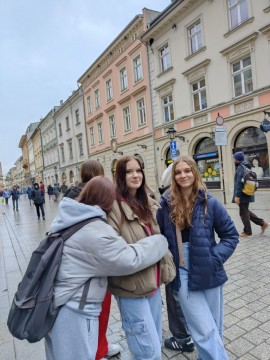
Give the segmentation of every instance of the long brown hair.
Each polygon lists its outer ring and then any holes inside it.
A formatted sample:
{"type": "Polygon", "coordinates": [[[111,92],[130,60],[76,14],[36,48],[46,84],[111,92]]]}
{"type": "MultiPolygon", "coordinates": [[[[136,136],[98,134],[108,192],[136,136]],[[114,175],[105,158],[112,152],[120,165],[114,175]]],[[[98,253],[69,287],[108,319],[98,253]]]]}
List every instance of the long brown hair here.
{"type": "Polygon", "coordinates": [[[171,196],[171,217],[176,226],[182,229],[186,227],[190,227],[191,225],[194,204],[198,196],[199,190],[201,189],[205,190],[205,201],[206,199],[206,187],[202,181],[196,162],[190,157],[186,156],[180,156],[173,162],[172,173],[171,196]],[[189,165],[194,176],[194,181],[192,191],[187,201],[183,195],[181,187],[176,183],[175,176],[175,168],[180,162],[184,162],[189,165]]]}
{"type": "Polygon", "coordinates": [[[115,191],[114,184],[107,178],[103,176],[96,176],[89,181],[88,181],[79,195],[76,200],[81,203],[89,205],[98,205],[107,215],[112,209],[113,202],[115,198],[115,191]]]}
{"type": "Polygon", "coordinates": [[[92,160],[88,159],[83,162],[80,169],[80,174],[81,180],[84,184],[85,183],[93,178],[93,177],[98,176],[104,176],[104,170],[102,164],[96,160],[92,160]]]}
{"type": "MultiPolygon", "coordinates": [[[[120,203],[122,198],[124,198],[125,202],[130,206],[132,210],[139,218],[139,219],[145,223],[150,223],[153,218],[152,213],[149,207],[148,198],[146,190],[146,186],[145,175],[140,161],[137,157],[133,156],[125,156],[120,158],[116,166],[115,181],[116,179],[116,194],[120,209],[122,209],[120,203]],[[142,177],[142,182],[141,186],[137,189],[135,197],[131,196],[128,190],[126,182],[126,169],[127,163],[132,160],[136,160],[141,170],[143,178],[142,177]]],[[[123,212],[122,214],[122,220],[123,218],[123,212]]]]}

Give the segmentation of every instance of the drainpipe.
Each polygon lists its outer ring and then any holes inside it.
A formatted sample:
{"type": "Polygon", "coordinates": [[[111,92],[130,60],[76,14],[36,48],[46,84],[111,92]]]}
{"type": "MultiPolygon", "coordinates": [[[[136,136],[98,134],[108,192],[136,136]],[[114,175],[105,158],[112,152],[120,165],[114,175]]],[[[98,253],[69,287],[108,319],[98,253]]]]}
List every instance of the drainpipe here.
{"type": "Polygon", "coordinates": [[[151,115],[151,120],[153,136],[152,137],[153,148],[154,160],[154,172],[156,184],[156,188],[155,190],[156,194],[159,194],[158,189],[159,182],[158,178],[157,165],[157,160],[155,142],[154,123],[153,114],[153,110],[152,91],[152,85],[150,75],[150,65],[149,56],[148,45],[141,41],[144,46],[145,44],[147,52],[148,72],[148,78],[150,93],[150,97],[151,115]]]}

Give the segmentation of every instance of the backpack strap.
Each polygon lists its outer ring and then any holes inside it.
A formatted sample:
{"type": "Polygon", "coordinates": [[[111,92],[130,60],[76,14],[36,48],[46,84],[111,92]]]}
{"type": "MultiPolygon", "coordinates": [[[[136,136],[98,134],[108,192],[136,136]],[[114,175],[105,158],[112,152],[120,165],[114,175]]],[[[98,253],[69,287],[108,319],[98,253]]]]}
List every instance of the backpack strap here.
{"type": "Polygon", "coordinates": [[[85,284],[84,287],[81,299],[79,305],[79,309],[82,310],[83,310],[86,303],[86,301],[88,293],[90,286],[91,278],[89,278],[85,284]]]}
{"type": "MultiPolygon", "coordinates": [[[[94,217],[82,221],[67,228],[63,230],[61,230],[61,234],[64,241],[65,241],[70,237],[76,232],[84,226],[89,223],[93,222],[98,219],[99,219],[107,223],[107,221],[99,217],[94,217]]],[[[91,279],[90,277],[85,284],[83,290],[83,291],[79,305],[79,309],[82,310],[83,310],[86,303],[87,297],[89,291],[91,279]]]]}
{"type": "Polygon", "coordinates": [[[64,241],[65,241],[70,237],[76,232],[80,229],[87,224],[92,222],[98,219],[99,219],[107,223],[107,221],[99,217],[92,217],[94,218],[89,218],[73,225],[60,231],[60,232],[62,236],[64,241]]]}

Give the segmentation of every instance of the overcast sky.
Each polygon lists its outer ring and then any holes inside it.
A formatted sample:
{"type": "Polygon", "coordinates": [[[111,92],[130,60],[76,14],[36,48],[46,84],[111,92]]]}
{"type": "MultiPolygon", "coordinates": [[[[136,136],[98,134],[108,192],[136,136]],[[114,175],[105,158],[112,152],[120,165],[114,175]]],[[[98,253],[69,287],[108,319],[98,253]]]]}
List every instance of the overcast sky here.
{"type": "Polygon", "coordinates": [[[21,155],[21,150],[18,146],[21,137],[30,123],[39,121],[41,117],[45,117],[50,110],[62,100],[66,100],[77,87],[77,80],[84,72],[136,15],[141,13],[144,7],[155,10],[162,11],[170,4],[170,0],[48,0],[44,1],[30,0],[0,0],[0,144],[0,161],[5,175],[21,155]]]}

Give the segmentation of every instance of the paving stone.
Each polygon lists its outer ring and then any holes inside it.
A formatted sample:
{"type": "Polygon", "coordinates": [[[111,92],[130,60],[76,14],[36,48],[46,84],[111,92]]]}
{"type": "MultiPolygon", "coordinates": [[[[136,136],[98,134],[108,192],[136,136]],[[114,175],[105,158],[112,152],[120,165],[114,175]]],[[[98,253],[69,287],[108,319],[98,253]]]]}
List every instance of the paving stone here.
{"type": "Polygon", "coordinates": [[[265,343],[263,343],[258,346],[250,351],[250,353],[258,358],[258,359],[263,360],[269,360],[270,350],[270,345],[265,343]]]}
{"type": "Polygon", "coordinates": [[[238,358],[240,358],[245,359],[244,355],[248,352],[254,348],[254,345],[242,337],[241,337],[236,340],[231,342],[232,343],[227,344],[227,349],[231,352],[238,358]]]}
{"type": "Polygon", "coordinates": [[[250,342],[255,345],[258,345],[265,341],[269,339],[269,333],[267,333],[263,331],[258,328],[255,328],[255,329],[248,331],[243,337],[250,342]]]}

